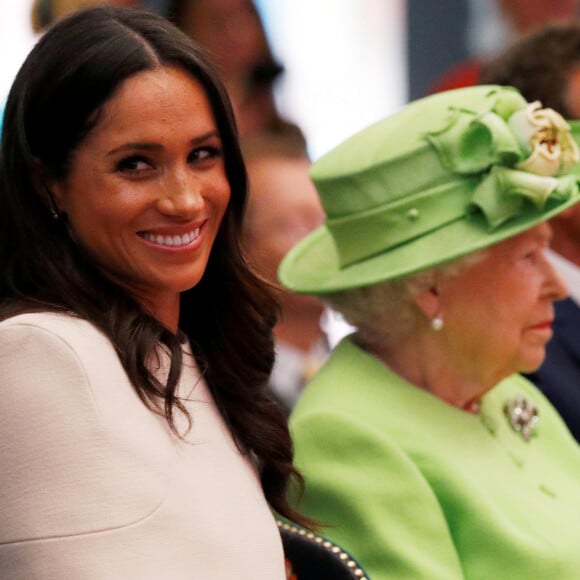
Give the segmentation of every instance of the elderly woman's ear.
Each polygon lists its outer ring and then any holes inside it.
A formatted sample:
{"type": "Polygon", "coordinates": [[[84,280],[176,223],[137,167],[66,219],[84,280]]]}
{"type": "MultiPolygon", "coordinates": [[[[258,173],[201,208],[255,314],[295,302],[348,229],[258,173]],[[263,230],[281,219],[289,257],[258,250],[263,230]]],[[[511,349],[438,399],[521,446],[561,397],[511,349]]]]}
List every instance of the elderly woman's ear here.
{"type": "Polygon", "coordinates": [[[437,286],[433,285],[419,292],[414,298],[415,302],[420,310],[421,310],[429,321],[431,321],[442,314],[442,307],[439,289],[437,286]]]}

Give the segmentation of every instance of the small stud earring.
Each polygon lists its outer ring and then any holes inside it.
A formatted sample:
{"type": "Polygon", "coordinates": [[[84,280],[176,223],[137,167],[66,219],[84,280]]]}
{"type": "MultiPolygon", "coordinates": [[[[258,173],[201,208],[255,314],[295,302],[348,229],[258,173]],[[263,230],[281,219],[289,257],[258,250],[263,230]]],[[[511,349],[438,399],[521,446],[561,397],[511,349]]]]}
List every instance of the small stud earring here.
{"type": "Polygon", "coordinates": [[[441,330],[444,326],[444,322],[442,317],[440,315],[436,315],[431,321],[431,326],[433,330],[437,332],[441,330]]]}
{"type": "Polygon", "coordinates": [[[46,185],[45,188],[48,198],[48,202],[49,210],[51,215],[54,220],[58,220],[60,218],[60,214],[51,191],[50,190],[46,185]]]}

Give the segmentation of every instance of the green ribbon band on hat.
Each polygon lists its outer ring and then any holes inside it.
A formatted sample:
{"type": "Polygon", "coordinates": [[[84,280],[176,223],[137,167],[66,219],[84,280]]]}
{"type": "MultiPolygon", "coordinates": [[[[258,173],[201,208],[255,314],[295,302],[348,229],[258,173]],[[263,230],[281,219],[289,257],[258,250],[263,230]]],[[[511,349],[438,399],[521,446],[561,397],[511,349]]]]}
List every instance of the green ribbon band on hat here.
{"type": "Polygon", "coordinates": [[[444,168],[428,142],[424,141],[412,151],[400,154],[397,159],[397,171],[387,164],[379,170],[373,165],[368,169],[316,183],[324,198],[324,209],[329,222],[361,212],[370,212],[387,204],[391,204],[456,179],[454,175],[444,168]]]}
{"type": "Polygon", "coordinates": [[[507,221],[522,214],[526,209],[526,204],[539,210],[543,209],[547,201],[563,202],[570,198],[578,189],[576,178],[569,176],[559,178],[544,176],[540,176],[525,172],[502,167],[493,167],[489,173],[482,181],[473,194],[472,203],[482,211],[491,228],[495,228],[507,221]]]}
{"type": "Polygon", "coordinates": [[[470,200],[468,188],[464,179],[457,180],[418,194],[411,199],[405,199],[389,203],[369,211],[361,212],[346,218],[328,219],[326,225],[332,233],[336,245],[341,266],[347,266],[360,260],[409,241],[439,228],[465,216],[467,206],[470,200]],[[445,203],[441,203],[441,199],[445,199],[445,203]]]}
{"type": "Polygon", "coordinates": [[[349,265],[422,236],[472,214],[475,209],[482,212],[491,230],[527,211],[542,210],[548,201],[559,203],[566,201],[578,190],[576,179],[571,176],[560,178],[539,176],[503,167],[494,167],[476,187],[463,178],[422,193],[413,197],[347,218],[328,220],[327,227],[332,231],[342,268],[349,265]]]}

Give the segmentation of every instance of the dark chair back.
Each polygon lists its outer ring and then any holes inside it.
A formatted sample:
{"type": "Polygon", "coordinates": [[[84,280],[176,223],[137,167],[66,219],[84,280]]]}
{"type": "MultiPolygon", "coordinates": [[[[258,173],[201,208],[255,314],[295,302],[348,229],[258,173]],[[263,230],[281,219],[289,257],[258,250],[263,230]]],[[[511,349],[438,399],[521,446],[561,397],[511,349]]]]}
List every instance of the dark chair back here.
{"type": "Polygon", "coordinates": [[[287,566],[287,580],[370,580],[359,563],[347,552],[339,546],[320,535],[293,524],[278,520],[277,523],[281,534],[287,566]]]}

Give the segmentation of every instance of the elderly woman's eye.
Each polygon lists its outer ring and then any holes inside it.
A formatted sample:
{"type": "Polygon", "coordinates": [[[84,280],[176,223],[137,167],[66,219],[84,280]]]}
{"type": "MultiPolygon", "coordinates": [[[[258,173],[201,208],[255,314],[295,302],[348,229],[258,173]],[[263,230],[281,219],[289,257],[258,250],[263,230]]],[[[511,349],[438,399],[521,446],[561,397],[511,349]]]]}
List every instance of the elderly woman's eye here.
{"type": "Polygon", "coordinates": [[[528,251],[524,253],[524,259],[529,262],[534,263],[538,260],[542,253],[542,250],[538,249],[533,249],[535,250],[528,250],[528,251]]]}

